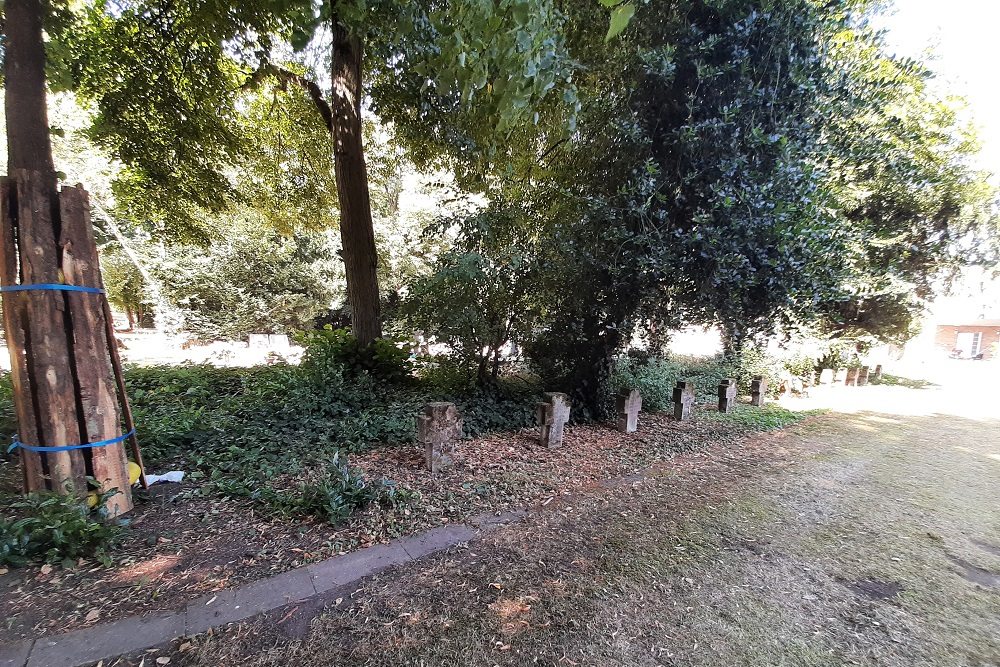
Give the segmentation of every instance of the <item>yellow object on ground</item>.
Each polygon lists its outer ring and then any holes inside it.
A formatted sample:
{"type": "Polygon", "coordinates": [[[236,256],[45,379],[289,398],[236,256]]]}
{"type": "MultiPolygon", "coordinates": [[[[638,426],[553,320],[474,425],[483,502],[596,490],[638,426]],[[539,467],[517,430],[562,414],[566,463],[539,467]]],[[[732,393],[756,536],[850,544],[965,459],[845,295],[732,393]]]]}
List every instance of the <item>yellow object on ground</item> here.
{"type": "Polygon", "coordinates": [[[129,481],[133,485],[139,480],[141,473],[141,469],[139,465],[135,462],[129,461],[127,465],[129,481]]]}

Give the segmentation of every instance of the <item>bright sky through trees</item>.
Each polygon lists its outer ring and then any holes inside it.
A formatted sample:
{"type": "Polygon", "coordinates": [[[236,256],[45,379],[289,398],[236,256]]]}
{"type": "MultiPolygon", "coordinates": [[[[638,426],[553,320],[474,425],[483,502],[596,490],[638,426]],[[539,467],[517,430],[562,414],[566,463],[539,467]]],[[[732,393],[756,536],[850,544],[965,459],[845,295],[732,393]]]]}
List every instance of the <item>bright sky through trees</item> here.
{"type": "Polygon", "coordinates": [[[1000,88],[998,84],[997,65],[1000,60],[1000,41],[997,37],[997,27],[1000,23],[1000,3],[995,0],[951,0],[944,4],[938,0],[896,0],[895,11],[880,22],[888,31],[888,40],[901,56],[919,57],[929,49],[934,55],[932,67],[939,73],[942,88],[966,96],[983,142],[983,167],[993,172],[995,181],[1000,181],[1000,88]]]}

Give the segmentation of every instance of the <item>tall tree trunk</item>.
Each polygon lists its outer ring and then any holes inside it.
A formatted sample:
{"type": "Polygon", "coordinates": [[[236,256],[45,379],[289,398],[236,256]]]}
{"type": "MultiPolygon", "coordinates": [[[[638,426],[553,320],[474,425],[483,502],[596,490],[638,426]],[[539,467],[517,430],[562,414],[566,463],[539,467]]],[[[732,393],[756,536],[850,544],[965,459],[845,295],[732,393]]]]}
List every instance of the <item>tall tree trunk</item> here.
{"type": "Polygon", "coordinates": [[[18,168],[42,173],[51,183],[51,198],[55,198],[56,186],[47,115],[46,99],[45,56],[42,28],[42,0],[7,0],[5,8],[5,79],[5,105],[8,145],[8,175],[18,168]]]}
{"type": "Polygon", "coordinates": [[[362,142],[361,107],[362,88],[361,84],[362,42],[340,25],[334,12],[333,22],[332,73],[332,132],[334,144],[335,174],[341,213],[340,228],[347,283],[347,295],[351,313],[353,333],[362,344],[368,344],[382,336],[377,265],[377,256],[372,219],[367,175],[362,142]]]}
{"type": "Polygon", "coordinates": [[[5,104],[8,144],[8,177],[0,181],[0,281],[4,286],[25,285],[25,290],[3,292],[3,312],[12,366],[12,379],[21,443],[51,447],[73,446],[72,450],[21,450],[26,490],[83,495],[89,493],[88,478],[95,478],[101,493],[117,489],[120,493],[105,504],[112,516],[132,509],[124,449],[120,442],[93,448],[75,447],[84,443],[96,443],[117,437],[120,432],[120,409],[125,393],[117,394],[110,355],[117,353],[106,329],[107,315],[103,293],[37,289],[41,284],[66,284],[99,289],[103,288],[86,193],[80,188],[63,188],[60,193],[53,164],[46,107],[45,53],[42,0],[7,0],[5,7],[5,104]]]}

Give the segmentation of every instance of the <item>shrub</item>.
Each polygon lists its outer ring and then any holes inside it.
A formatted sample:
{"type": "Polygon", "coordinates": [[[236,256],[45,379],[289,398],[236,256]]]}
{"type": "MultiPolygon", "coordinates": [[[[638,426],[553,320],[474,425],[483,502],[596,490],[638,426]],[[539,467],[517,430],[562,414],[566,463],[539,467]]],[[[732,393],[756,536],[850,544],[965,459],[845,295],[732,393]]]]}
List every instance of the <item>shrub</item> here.
{"type": "Polygon", "coordinates": [[[784,360],[784,367],[790,374],[800,379],[808,385],[812,385],[816,379],[816,366],[817,362],[815,358],[806,354],[801,354],[784,360]]]}
{"type": "Polygon", "coordinates": [[[384,479],[374,483],[367,482],[361,470],[349,466],[346,458],[335,452],[318,479],[302,482],[289,489],[279,489],[268,486],[265,480],[225,476],[213,480],[213,489],[223,495],[244,497],[283,513],[315,516],[333,525],[337,525],[348,519],[354,512],[375,504],[386,506],[396,506],[409,502],[415,495],[408,490],[398,488],[394,482],[384,479]]]}
{"type": "Polygon", "coordinates": [[[617,358],[611,384],[615,392],[633,387],[638,389],[642,395],[644,409],[651,411],[665,411],[672,408],[672,394],[677,381],[682,380],[695,382],[698,401],[711,401],[717,397],[717,388],[721,380],[728,378],[736,378],[741,393],[750,394],[752,377],[759,375],[768,380],[769,392],[776,393],[778,389],[778,382],[785,368],[783,362],[755,349],[748,349],[737,357],[729,359],[722,357],[690,357],[680,356],[669,358],[631,354],[617,358]]]}
{"type": "Polygon", "coordinates": [[[825,353],[820,359],[818,363],[818,368],[831,368],[835,369],[851,367],[858,362],[857,349],[855,342],[840,340],[835,340],[830,342],[825,353]]]}
{"type": "MultiPolygon", "coordinates": [[[[0,565],[22,566],[34,560],[52,563],[73,560],[82,557],[96,557],[107,563],[107,551],[119,535],[120,529],[118,525],[101,520],[105,518],[104,509],[92,512],[85,501],[77,498],[49,493],[33,493],[24,497],[14,496],[3,500],[8,514],[0,519],[0,565]]],[[[116,491],[111,491],[99,500],[99,507],[116,491]]]]}
{"type": "MultiPolygon", "coordinates": [[[[353,338],[331,329],[313,335],[302,366],[279,364],[249,368],[218,368],[206,365],[158,366],[125,369],[126,381],[147,466],[179,467],[189,471],[191,480],[204,480],[199,493],[218,493],[253,497],[279,511],[315,513],[331,520],[339,516],[340,497],[350,492],[330,461],[347,452],[362,451],[374,445],[389,446],[412,443],[415,437],[415,416],[425,402],[454,401],[463,415],[467,435],[476,436],[499,430],[515,429],[531,423],[538,387],[530,381],[501,381],[477,388],[446,373],[428,373],[426,377],[409,377],[409,362],[401,363],[403,351],[390,342],[373,347],[371,357],[362,359],[353,338]],[[309,470],[325,470],[330,474],[298,483],[286,484],[288,474],[310,478],[309,470]]],[[[11,410],[9,378],[0,379],[0,413],[11,410]]],[[[382,496],[406,493],[384,480],[382,496]]]]}
{"type": "Polygon", "coordinates": [[[410,350],[399,341],[381,338],[366,346],[361,344],[355,336],[345,329],[335,329],[328,325],[322,329],[298,334],[297,339],[307,348],[301,364],[304,370],[323,380],[339,370],[355,377],[366,374],[387,382],[402,382],[410,378],[413,368],[410,359],[410,350]]]}
{"type": "Polygon", "coordinates": [[[679,379],[695,382],[698,401],[709,401],[717,397],[717,388],[721,379],[737,376],[737,365],[721,357],[692,357],[678,356],[668,359],[652,357],[645,361],[631,357],[617,358],[611,384],[615,392],[632,387],[638,388],[643,398],[643,408],[652,411],[671,410],[673,389],[679,379]]]}
{"type": "Polygon", "coordinates": [[[447,344],[468,375],[482,385],[499,378],[507,362],[502,350],[508,343],[523,343],[533,329],[534,312],[529,283],[533,254],[530,241],[517,230],[523,221],[524,209],[519,205],[509,205],[501,200],[494,200],[489,207],[458,219],[442,218],[429,228],[428,233],[440,233],[450,229],[457,232],[454,249],[441,255],[429,275],[417,278],[408,285],[406,298],[401,305],[399,313],[403,324],[410,328],[423,330],[428,336],[447,344]],[[490,236],[491,242],[483,243],[483,234],[490,236]]]}
{"type": "Polygon", "coordinates": [[[748,348],[743,350],[735,360],[733,367],[733,373],[738,382],[739,389],[742,394],[749,394],[751,390],[751,384],[754,376],[762,376],[768,382],[768,390],[771,395],[776,395],[781,377],[785,370],[785,365],[780,359],[767,355],[765,351],[757,348],[748,348]]]}

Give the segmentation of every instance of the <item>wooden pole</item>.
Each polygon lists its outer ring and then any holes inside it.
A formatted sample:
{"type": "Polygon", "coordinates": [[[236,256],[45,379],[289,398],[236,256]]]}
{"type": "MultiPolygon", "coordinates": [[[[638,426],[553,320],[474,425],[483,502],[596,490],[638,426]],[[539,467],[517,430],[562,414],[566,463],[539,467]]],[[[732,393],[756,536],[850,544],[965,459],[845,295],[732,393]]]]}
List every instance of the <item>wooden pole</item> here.
{"type": "Polygon", "coordinates": [[[130,450],[136,463],[140,469],[139,481],[143,489],[148,489],[149,485],[146,478],[146,470],[139,445],[133,416],[127,394],[121,361],[117,346],[113,324],[113,317],[108,300],[104,297],[104,308],[109,351],[123,417],[125,432],[131,434],[128,439],[130,450]]]}
{"type": "MultiPolygon", "coordinates": [[[[34,396],[20,396],[21,401],[32,400],[40,439],[31,444],[50,446],[77,444],[82,442],[70,348],[72,342],[67,335],[65,294],[53,291],[31,291],[22,294],[21,299],[25,304],[27,317],[21,325],[26,334],[25,352],[34,396]]],[[[22,284],[61,283],[56,235],[56,221],[46,177],[41,173],[15,169],[17,216],[15,223],[22,284]]],[[[59,492],[86,495],[87,488],[85,467],[81,450],[45,453],[44,460],[50,488],[59,492]]]]}
{"type": "MultiPolygon", "coordinates": [[[[5,326],[9,339],[15,400],[22,443],[45,446],[76,445],[114,439],[121,434],[122,413],[111,351],[116,342],[108,334],[110,313],[103,294],[55,290],[3,292],[5,326]]],[[[85,287],[102,287],[102,282],[86,193],[82,188],[63,188],[53,209],[44,193],[47,183],[41,173],[18,170],[0,186],[0,237],[4,243],[0,259],[0,281],[5,285],[69,284],[85,287]]],[[[21,448],[26,491],[46,490],[83,496],[89,493],[88,476],[96,481],[99,494],[115,488],[119,492],[108,499],[106,508],[112,517],[128,512],[133,507],[123,442],[98,447],[37,453],[21,448]]]]}
{"type": "Polygon", "coordinates": [[[106,509],[115,516],[133,508],[122,442],[100,447],[75,447],[117,437],[121,428],[108,348],[115,342],[106,340],[105,312],[99,293],[31,288],[40,285],[74,284],[90,288],[99,284],[100,272],[85,193],[72,187],[60,194],[53,162],[47,117],[44,24],[46,5],[42,0],[6,0],[4,33],[5,115],[7,123],[8,178],[0,187],[0,218],[3,247],[0,251],[0,282],[5,286],[29,286],[27,291],[3,293],[4,317],[11,360],[15,402],[22,444],[72,449],[35,452],[21,447],[26,491],[46,490],[83,496],[89,493],[87,476],[95,477],[101,489],[119,488],[106,509]]]}
{"type": "MultiPolygon", "coordinates": [[[[27,333],[23,325],[28,321],[23,292],[2,292],[4,326],[11,359],[11,375],[20,439],[29,442],[40,442],[36,407],[31,399],[34,395],[26,352],[27,346],[27,333]]],[[[4,178],[0,184],[0,240],[2,244],[0,255],[0,282],[5,286],[17,284],[19,277],[15,223],[17,218],[16,185],[11,178],[4,178]]],[[[37,453],[21,449],[21,455],[24,477],[24,487],[27,491],[44,490],[47,486],[41,456],[37,453]]]]}
{"type": "MultiPolygon", "coordinates": [[[[105,295],[96,293],[66,292],[69,309],[69,319],[73,337],[73,358],[79,391],[79,407],[82,413],[86,441],[93,442],[114,438],[120,435],[122,423],[109,350],[115,349],[115,341],[107,339],[105,295]]],[[[90,218],[87,192],[81,187],[64,187],[60,192],[62,272],[66,283],[90,287],[102,287],[97,249],[90,218]]],[[[124,445],[119,443],[82,451],[89,454],[89,468],[102,493],[117,488],[120,492],[107,500],[107,509],[113,516],[132,509],[124,445]]]]}

